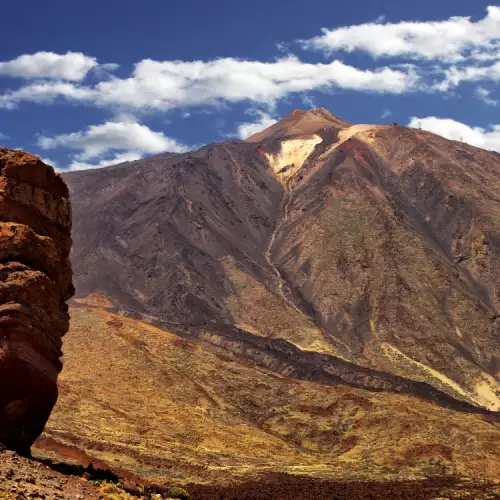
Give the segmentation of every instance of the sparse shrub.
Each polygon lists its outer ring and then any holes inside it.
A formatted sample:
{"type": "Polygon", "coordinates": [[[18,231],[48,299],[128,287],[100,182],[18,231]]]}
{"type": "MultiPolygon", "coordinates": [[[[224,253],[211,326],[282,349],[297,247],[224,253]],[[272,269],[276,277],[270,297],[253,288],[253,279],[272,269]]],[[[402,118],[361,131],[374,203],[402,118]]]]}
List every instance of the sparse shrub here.
{"type": "Polygon", "coordinates": [[[168,493],[168,497],[182,500],[186,500],[189,499],[189,493],[184,489],[180,487],[173,487],[169,489],[168,493]]]}

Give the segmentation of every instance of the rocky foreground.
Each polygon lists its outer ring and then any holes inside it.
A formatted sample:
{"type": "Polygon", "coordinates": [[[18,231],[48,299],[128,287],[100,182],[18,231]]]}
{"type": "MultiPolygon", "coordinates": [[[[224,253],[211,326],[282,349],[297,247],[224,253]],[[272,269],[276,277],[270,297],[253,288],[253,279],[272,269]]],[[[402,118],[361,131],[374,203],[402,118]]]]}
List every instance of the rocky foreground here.
{"type": "Polygon", "coordinates": [[[397,500],[401,499],[422,500],[449,500],[462,499],[491,500],[500,499],[500,486],[487,482],[458,480],[452,477],[435,477],[420,481],[364,482],[356,481],[344,482],[321,480],[283,474],[271,474],[254,481],[222,487],[195,485],[186,489],[175,487],[156,487],[152,485],[137,485],[133,480],[121,478],[109,470],[98,470],[48,461],[38,461],[22,457],[11,451],[0,448],[0,499],[55,499],[96,499],[127,500],[135,498],[157,498],[213,500],[231,499],[246,500],[296,500],[315,500],[324,498],[342,500],[397,500]]]}
{"type": "Polygon", "coordinates": [[[0,442],[23,454],[29,454],[31,445],[43,429],[57,398],[57,377],[62,367],[60,359],[63,334],[68,330],[69,318],[66,302],[73,294],[72,275],[69,257],[71,246],[71,213],[68,190],[62,178],[37,157],[22,152],[0,148],[0,442]]]}

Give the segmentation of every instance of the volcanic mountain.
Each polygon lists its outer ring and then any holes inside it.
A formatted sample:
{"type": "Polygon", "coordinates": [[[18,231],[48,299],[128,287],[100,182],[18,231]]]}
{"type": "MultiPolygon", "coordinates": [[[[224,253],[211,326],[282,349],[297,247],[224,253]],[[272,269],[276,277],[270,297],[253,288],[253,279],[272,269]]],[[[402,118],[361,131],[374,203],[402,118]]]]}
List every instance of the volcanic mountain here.
{"type": "Polygon", "coordinates": [[[410,392],[428,392],[428,388],[411,384],[418,381],[481,409],[499,410],[500,332],[500,155],[448,140],[424,131],[395,126],[351,125],[322,109],[295,111],[281,121],[244,141],[228,141],[183,154],[167,154],[107,168],[66,174],[74,210],[74,248],[72,256],[78,298],[83,299],[91,294],[104,296],[111,310],[186,333],[234,351],[250,345],[288,353],[298,364],[293,370],[308,379],[336,376],[360,386],[403,387],[410,392]]]}
{"type": "MultiPolygon", "coordinates": [[[[244,481],[270,473],[272,485],[285,483],[271,474],[286,473],[326,479],[412,479],[446,474],[497,479],[500,456],[500,261],[500,155],[420,131],[397,126],[352,125],[321,109],[295,112],[245,141],[233,140],[181,154],[168,154],[105,168],[65,174],[73,205],[73,264],[76,295],[71,307],[71,327],[64,344],[64,368],[59,380],[60,397],[36,453],[73,457],[83,454],[140,476],[143,480],[177,484],[244,481]]],[[[276,489],[267,499],[282,495],[276,489]]]]}

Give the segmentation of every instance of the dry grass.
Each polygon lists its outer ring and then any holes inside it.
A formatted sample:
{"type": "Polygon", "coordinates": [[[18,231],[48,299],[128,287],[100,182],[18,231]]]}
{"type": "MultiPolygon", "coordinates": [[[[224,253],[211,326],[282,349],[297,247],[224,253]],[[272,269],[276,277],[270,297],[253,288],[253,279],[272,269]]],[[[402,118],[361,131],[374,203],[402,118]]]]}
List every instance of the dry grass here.
{"type": "Polygon", "coordinates": [[[187,341],[151,326],[98,310],[72,309],[72,328],[65,339],[65,367],[60,379],[61,396],[45,433],[63,443],[74,443],[91,455],[102,459],[115,467],[127,469],[151,480],[182,483],[221,481],[252,477],[258,473],[278,471],[317,477],[352,478],[417,478],[424,474],[450,472],[477,477],[496,478],[500,456],[499,425],[480,416],[453,412],[412,397],[286,380],[266,371],[230,360],[220,351],[187,341]]]}

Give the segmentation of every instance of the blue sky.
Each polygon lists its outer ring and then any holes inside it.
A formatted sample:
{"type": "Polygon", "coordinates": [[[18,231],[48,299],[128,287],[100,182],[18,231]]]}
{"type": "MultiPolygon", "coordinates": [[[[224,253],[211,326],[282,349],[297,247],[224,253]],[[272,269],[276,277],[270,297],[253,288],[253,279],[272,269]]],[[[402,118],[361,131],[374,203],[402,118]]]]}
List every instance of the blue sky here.
{"type": "Polygon", "coordinates": [[[113,0],[80,2],[19,0],[2,4],[2,41],[0,48],[0,144],[36,153],[62,170],[88,168],[139,158],[166,150],[180,151],[209,142],[217,142],[232,137],[242,138],[282,117],[295,108],[323,107],[352,123],[385,123],[394,121],[423,128],[485,148],[500,150],[500,121],[498,114],[500,70],[500,8],[489,2],[454,0],[407,2],[390,0],[347,2],[332,1],[256,0],[250,2],[185,0],[181,2],[153,0],[113,0]]]}

